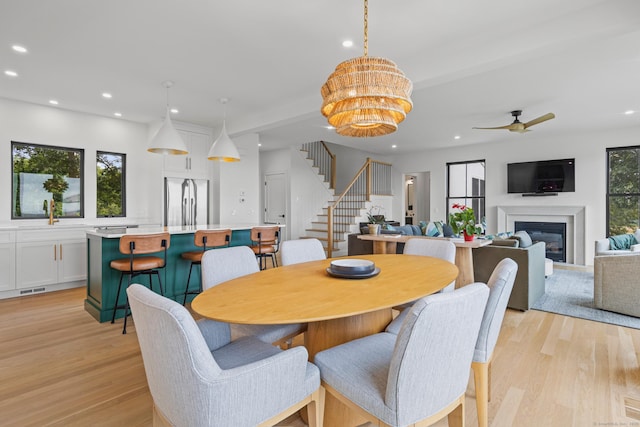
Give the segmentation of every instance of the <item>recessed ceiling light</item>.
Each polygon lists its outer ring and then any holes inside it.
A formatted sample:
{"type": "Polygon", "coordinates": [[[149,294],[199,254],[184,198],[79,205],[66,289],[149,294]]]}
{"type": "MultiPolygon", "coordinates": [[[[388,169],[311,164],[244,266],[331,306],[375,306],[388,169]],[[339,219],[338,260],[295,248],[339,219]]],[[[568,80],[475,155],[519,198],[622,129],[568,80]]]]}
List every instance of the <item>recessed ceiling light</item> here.
{"type": "Polygon", "coordinates": [[[114,116],[118,117],[122,117],[122,114],[120,112],[116,112],[115,111],[114,116]]]}
{"type": "Polygon", "coordinates": [[[461,136],[457,135],[453,137],[455,138],[453,139],[457,140],[461,139],[461,136]]]}
{"type": "Polygon", "coordinates": [[[635,113],[635,111],[633,110],[628,110],[623,114],[627,115],[631,115],[635,113]]]}
{"type": "Polygon", "coordinates": [[[173,108],[169,111],[174,114],[178,114],[179,112],[179,110],[175,108],[173,108]]]}
{"type": "Polygon", "coordinates": [[[263,145],[260,143],[258,143],[258,147],[261,147],[263,145]]]}
{"type": "Polygon", "coordinates": [[[397,145],[395,144],[391,146],[391,147],[395,149],[396,147],[397,149],[397,145]]]}
{"type": "Polygon", "coordinates": [[[28,51],[26,48],[20,45],[13,45],[12,48],[15,51],[19,53],[27,53],[28,51]]]}
{"type": "Polygon", "coordinates": [[[60,103],[56,100],[52,99],[48,101],[50,102],[49,103],[53,105],[57,105],[60,103]]]}
{"type": "Polygon", "coordinates": [[[103,92],[102,95],[105,98],[110,99],[112,98],[112,94],[107,92],[103,92]]]}
{"type": "Polygon", "coordinates": [[[5,70],[5,75],[12,77],[17,77],[18,75],[18,73],[12,70],[5,70]]]}
{"type": "Polygon", "coordinates": [[[354,44],[352,40],[345,40],[342,42],[342,46],[346,48],[354,47],[353,46],[354,44]]]}

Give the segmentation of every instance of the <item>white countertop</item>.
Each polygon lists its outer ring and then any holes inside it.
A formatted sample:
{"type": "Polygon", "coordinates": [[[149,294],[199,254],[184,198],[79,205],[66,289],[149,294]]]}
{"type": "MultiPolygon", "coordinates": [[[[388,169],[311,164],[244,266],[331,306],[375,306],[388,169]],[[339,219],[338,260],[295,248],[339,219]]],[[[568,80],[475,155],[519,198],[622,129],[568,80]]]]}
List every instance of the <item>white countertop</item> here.
{"type": "MultiPolygon", "coordinates": [[[[126,234],[145,234],[165,232],[172,234],[184,234],[193,233],[198,230],[214,229],[246,230],[258,226],[272,226],[277,224],[265,224],[247,223],[245,224],[211,224],[196,226],[142,226],[134,228],[128,228],[113,226],[103,227],[92,229],[87,231],[87,235],[91,235],[106,238],[118,238],[126,234]]],[[[286,226],[283,224],[278,224],[282,228],[286,226]]]]}

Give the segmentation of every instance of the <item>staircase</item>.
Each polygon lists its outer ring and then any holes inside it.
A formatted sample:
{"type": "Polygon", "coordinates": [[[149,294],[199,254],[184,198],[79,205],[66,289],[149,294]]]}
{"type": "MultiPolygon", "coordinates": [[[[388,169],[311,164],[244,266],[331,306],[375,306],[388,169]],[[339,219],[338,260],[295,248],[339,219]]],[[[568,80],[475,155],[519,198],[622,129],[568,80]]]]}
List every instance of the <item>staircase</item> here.
{"type": "MultiPolygon", "coordinates": [[[[337,233],[334,232],[333,245],[331,253],[332,257],[347,255],[347,235],[358,232],[358,222],[363,221],[363,210],[367,208],[367,202],[363,199],[357,204],[361,207],[336,208],[333,215],[334,219],[333,225],[338,227],[341,231],[337,233]]],[[[305,229],[306,235],[301,238],[316,238],[321,241],[327,253],[328,253],[329,238],[328,237],[329,232],[328,207],[325,207],[317,217],[317,221],[311,223],[311,228],[305,229]]],[[[326,204],[331,205],[336,200],[331,200],[326,204]]]]}
{"type": "MultiPolygon", "coordinates": [[[[372,160],[369,157],[357,173],[342,194],[333,197],[317,216],[317,220],[311,223],[311,228],[305,229],[306,235],[301,238],[316,238],[322,242],[328,257],[342,256],[347,255],[348,249],[347,235],[358,231],[358,222],[365,221],[365,212],[370,206],[371,194],[384,195],[391,195],[391,164],[372,160]]],[[[301,150],[307,153],[307,160],[312,168],[316,168],[331,192],[335,192],[335,157],[323,141],[304,144],[301,150]]]]}
{"type": "Polygon", "coordinates": [[[358,224],[363,218],[363,209],[367,208],[366,202],[363,198],[356,203],[334,209],[334,220],[333,224],[338,226],[342,231],[332,239],[333,246],[331,251],[328,250],[329,240],[329,231],[328,210],[335,202],[339,196],[335,196],[335,157],[323,141],[302,144],[301,152],[306,152],[306,159],[310,165],[326,184],[330,192],[334,194],[334,198],[326,202],[325,206],[317,216],[316,221],[311,222],[311,228],[305,229],[305,235],[300,238],[315,238],[321,241],[328,255],[333,257],[347,255],[347,234],[358,232],[358,224]]]}

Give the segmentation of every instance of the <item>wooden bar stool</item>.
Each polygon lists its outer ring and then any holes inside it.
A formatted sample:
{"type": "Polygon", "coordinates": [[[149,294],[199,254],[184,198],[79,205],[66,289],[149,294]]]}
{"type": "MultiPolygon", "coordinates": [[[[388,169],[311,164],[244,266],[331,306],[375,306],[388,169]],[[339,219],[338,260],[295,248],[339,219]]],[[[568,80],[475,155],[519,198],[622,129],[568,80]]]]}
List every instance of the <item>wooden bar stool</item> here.
{"type": "Polygon", "coordinates": [[[181,254],[182,258],[191,262],[186,286],[184,296],[183,305],[186,304],[187,296],[189,294],[194,294],[196,295],[202,292],[202,280],[199,281],[198,291],[189,291],[190,279],[194,265],[201,265],[202,258],[205,250],[229,246],[232,232],[231,229],[221,229],[219,230],[197,230],[194,236],[194,244],[197,246],[202,248],[202,250],[185,252],[181,254]]]}
{"type": "Polygon", "coordinates": [[[280,241],[279,234],[280,230],[280,226],[261,226],[259,227],[252,227],[250,234],[250,238],[252,242],[251,248],[259,262],[260,270],[266,269],[266,258],[271,257],[273,267],[277,267],[276,253],[278,252],[280,241]]]}
{"type": "Polygon", "coordinates": [[[145,234],[137,234],[125,235],[120,238],[119,245],[119,251],[123,254],[129,255],[129,257],[114,260],[110,262],[110,267],[121,272],[121,275],[115,300],[111,324],[115,322],[116,313],[118,309],[125,309],[124,318],[123,334],[126,334],[126,329],[127,319],[129,312],[129,304],[125,294],[125,305],[118,305],[122,286],[122,282],[124,275],[129,275],[127,287],[131,284],[134,277],[141,275],[149,275],[149,287],[152,291],[153,284],[152,276],[157,275],[160,289],[160,294],[163,295],[162,282],[158,270],[166,266],[166,254],[170,244],[170,234],[166,232],[162,233],[145,234]],[[164,252],[164,257],[152,256],[138,256],[162,252],[164,252]]]}

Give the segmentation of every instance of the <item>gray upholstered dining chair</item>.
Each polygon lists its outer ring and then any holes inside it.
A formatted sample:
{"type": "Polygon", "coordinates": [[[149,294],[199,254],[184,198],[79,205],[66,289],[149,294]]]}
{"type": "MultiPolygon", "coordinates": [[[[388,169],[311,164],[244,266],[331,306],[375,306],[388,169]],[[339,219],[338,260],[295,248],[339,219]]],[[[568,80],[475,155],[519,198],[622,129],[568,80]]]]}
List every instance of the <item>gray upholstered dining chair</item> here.
{"type": "MultiPolygon", "coordinates": [[[[403,254],[435,257],[442,259],[451,263],[455,263],[455,259],[456,249],[455,244],[450,241],[445,240],[418,238],[408,239],[403,250],[403,254]]],[[[442,292],[449,292],[455,290],[455,280],[439,291],[442,292]]],[[[392,307],[396,310],[403,311],[414,303],[410,302],[398,306],[392,307]]],[[[398,320],[398,329],[404,317],[404,316],[398,320]]],[[[395,332],[397,335],[397,330],[395,332]]]]}
{"type": "MultiPolygon", "coordinates": [[[[256,261],[254,252],[248,246],[238,246],[207,251],[202,257],[201,266],[203,291],[224,282],[253,273],[258,273],[260,269],[256,261]]],[[[286,344],[289,346],[293,337],[306,331],[307,324],[298,324],[268,325],[248,325],[232,324],[232,330],[235,337],[251,335],[256,337],[264,342],[272,343],[276,345],[286,344]]]]}
{"type": "Polygon", "coordinates": [[[281,258],[281,262],[283,266],[305,262],[321,260],[326,259],[326,254],[321,242],[318,239],[310,238],[308,239],[300,239],[283,241],[280,248],[281,258]]]}
{"type": "MultiPolygon", "coordinates": [[[[446,240],[419,238],[414,238],[408,240],[405,244],[403,254],[414,255],[429,256],[439,258],[449,262],[455,264],[456,249],[455,244],[450,241],[446,240]]],[[[444,292],[449,292],[455,290],[455,280],[441,290],[444,292]]]]}
{"type": "MultiPolygon", "coordinates": [[[[500,261],[492,273],[487,283],[490,290],[490,294],[478,336],[472,364],[476,394],[476,403],[480,427],[486,427],[488,423],[488,402],[490,398],[490,366],[493,354],[508,302],[514,283],[518,267],[517,263],[511,259],[506,258],[500,261]]],[[[398,334],[408,310],[404,310],[386,327],[386,332],[398,334]]]]}
{"type": "Polygon", "coordinates": [[[374,425],[405,426],[420,422],[424,426],[432,424],[448,414],[449,426],[464,425],[464,414],[465,394],[476,341],[489,293],[487,285],[475,283],[451,292],[434,294],[419,300],[410,308],[398,335],[384,332],[358,339],[320,352],[315,355],[314,362],[320,369],[322,384],[327,391],[374,425]]]}
{"type": "Polygon", "coordinates": [[[245,337],[231,342],[229,324],[204,319],[196,322],[186,308],[174,301],[159,295],[140,285],[133,283],[127,290],[144,364],[145,371],[154,406],[153,424],[190,427],[272,425],[306,406],[309,411],[309,424],[320,427],[324,400],[324,390],[319,387],[320,381],[317,367],[307,362],[308,353],[302,346],[283,351],[253,337],[245,337]]]}
{"type": "Polygon", "coordinates": [[[472,367],[474,374],[474,378],[479,427],[488,427],[488,402],[490,398],[490,366],[509,298],[513,287],[518,268],[517,263],[508,257],[500,261],[492,273],[487,283],[490,293],[479,333],[473,358],[472,367]]]}

